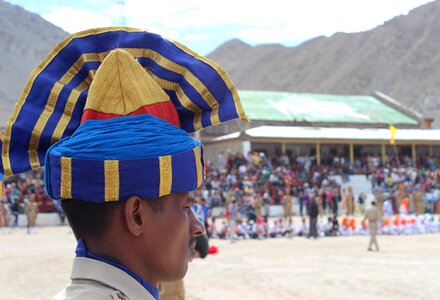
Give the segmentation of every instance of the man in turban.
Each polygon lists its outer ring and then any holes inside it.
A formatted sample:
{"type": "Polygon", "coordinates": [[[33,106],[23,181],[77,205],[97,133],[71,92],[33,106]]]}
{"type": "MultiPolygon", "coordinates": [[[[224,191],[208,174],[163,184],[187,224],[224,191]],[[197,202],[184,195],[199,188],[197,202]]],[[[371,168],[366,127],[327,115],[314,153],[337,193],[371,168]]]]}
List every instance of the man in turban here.
{"type": "Polygon", "coordinates": [[[61,204],[78,242],[69,285],[53,299],[158,299],[160,293],[156,287],[159,282],[174,281],[183,278],[195,250],[196,238],[204,233],[205,229],[192,210],[193,201],[189,194],[202,185],[204,175],[203,149],[200,142],[191,137],[189,133],[236,118],[246,119],[235,88],[226,72],[214,63],[196,54],[184,46],[153,33],[123,26],[88,30],[71,35],[54,48],[31,75],[2,137],[2,156],[0,172],[8,176],[45,165],[46,190],[49,196],[61,204]]]}

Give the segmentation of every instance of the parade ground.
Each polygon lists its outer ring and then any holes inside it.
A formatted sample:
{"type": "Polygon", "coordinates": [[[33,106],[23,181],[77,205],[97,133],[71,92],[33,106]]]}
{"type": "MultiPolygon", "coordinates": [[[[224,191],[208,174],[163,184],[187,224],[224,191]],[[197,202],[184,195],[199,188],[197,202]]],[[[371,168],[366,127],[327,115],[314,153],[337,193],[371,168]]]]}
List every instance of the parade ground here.
{"type": "MultiPolygon", "coordinates": [[[[219,254],[210,255],[205,259],[196,259],[190,263],[189,270],[185,280],[186,298],[196,300],[223,300],[304,299],[349,300],[378,299],[439,299],[440,292],[440,234],[435,234],[404,236],[379,236],[380,252],[367,252],[368,236],[338,237],[330,237],[311,240],[301,237],[260,240],[245,240],[232,243],[227,240],[214,239],[209,242],[219,248],[219,254]]],[[[28,235],[24,228],[17,228],[10,234],[0,234],[0,298],[9,300],[48,299],[67,284],[76,242],[68,226],[39,228],[38,234],[28,235]]]]}

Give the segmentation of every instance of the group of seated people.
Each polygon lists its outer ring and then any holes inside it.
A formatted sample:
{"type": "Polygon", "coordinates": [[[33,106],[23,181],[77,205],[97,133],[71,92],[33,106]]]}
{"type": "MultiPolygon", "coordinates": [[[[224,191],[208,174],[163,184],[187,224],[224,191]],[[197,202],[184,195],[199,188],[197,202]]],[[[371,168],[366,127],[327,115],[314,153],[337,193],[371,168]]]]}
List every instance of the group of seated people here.
{"type": "MultiPolygon", "coordinates": [[[[244,239],[258,239],[277,238],[284,237],[291,238],[296,236],[301,237],[308,237],[309,231],[309,224],[305,218],[301,218],[299,222],[295,223],[292,218],[272,218],[267,221],[259,217],[256,222],[252,220],[241,219],[237,220],[236,228],[235,232],[231,232],[230,226],[226,220],[219,221],[214,218],[209,220],[207,230],[210,238],[229,239],[227,238],[244,239]]],[[[418,215],[396,215],[389,218],[383,218],[379,227],[378,234],[395,235],[399,235],[440,233],[440,220],[435,218],[435,216],[430,214],[418,215]]],[[[341,217],[332,217],[322,218],[318,221],[317,226],[319,236],[324,237],[341,236],[364,235],[369,234],[368,228],[368,224],[361,219],[346,215],[341,217]]]]}

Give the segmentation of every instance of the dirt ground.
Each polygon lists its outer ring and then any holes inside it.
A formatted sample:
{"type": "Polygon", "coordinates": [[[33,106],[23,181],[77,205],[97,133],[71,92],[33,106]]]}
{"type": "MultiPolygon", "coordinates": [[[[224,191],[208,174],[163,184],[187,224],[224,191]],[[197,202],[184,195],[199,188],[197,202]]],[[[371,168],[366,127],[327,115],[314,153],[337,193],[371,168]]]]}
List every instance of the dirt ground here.
{"type": "MultiPolygon", "coordinates": [[[[187,299],[215,300],[220,299],[260,300],[265,299],[327,299],[349,300],[378,299],[440,299],[440,234],[413,236],[379,236],[380,252],[366,252],[368,240],[367,236],[322,238],[315,240],[301,238],[239,241],[233,244],[228,241],[214,239],[209,242],[219,248],[219,253],[203,259],[196,259],[191,263],[185,281],[187,299]]],[[[67,284],[76,241],[67,226],[40,228],[38,234],[27,235],[24,228],[15,229],[12,234],[0,234],[0,299],[16,300],[33,299],[48,299],[67,284]]]]}

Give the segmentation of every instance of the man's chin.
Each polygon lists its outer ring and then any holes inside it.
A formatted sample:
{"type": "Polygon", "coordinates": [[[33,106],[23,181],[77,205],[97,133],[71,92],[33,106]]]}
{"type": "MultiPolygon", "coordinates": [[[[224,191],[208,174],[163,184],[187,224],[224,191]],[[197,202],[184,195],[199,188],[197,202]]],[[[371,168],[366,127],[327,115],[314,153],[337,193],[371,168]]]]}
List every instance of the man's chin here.
{"type": "Polygon", "coordinates": [[[167,281],[167,282],[171,281],[175,281],[180,280],[184,278],[187,272],[188,268],[188,263],[186,263],[184,267],[183,265],[179,273],[174,273],[172,277],[171,276],[165,280],[161,280],[163,281],[167,281]]]}

